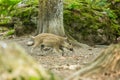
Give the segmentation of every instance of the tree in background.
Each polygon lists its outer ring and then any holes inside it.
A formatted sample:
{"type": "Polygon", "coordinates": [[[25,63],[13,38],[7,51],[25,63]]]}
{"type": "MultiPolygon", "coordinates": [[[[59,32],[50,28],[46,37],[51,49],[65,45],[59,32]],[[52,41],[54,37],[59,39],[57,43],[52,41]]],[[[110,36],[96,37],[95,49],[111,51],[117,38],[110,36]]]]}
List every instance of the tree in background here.
{"type": "Polygon", "coordinates": [[[39,13],[38,17],[39,17],[37,29],[36,34],[43,33],[51,33],[63,36],[65,35],[63,24],[63,0],[39,0],[39,13]]]}

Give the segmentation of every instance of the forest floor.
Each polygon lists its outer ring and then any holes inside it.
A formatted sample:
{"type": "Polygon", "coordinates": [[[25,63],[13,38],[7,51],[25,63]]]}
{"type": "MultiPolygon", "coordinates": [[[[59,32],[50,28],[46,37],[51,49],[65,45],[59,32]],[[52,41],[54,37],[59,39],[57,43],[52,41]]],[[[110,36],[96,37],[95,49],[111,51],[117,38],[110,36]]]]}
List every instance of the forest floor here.
{"type": "Polygon", "coordinates": [[[31,51],[32,46],[27,46],[27,42],[31,39],[29,37],[25,36],[23,37],[17,37],[13,39],[12,38],[10,39],[4,39],[3,41],[11,43],[11,42],[15,42],[19,44],[25,49],[28,54],[32,56],[35,60],[45,68],[60,76],[64,78],[67,77],[68,77],[73,74],[73,73],[77,71],[81,68],[86,64],[92,61],[106,48],[108,47],[105,45],[95,45],[95,47],[91,47],[85,44],[80,43],[81,45],[81,47],[74,47],[74,52],[67,52],[68,54],[64,56],[60,55],[62,54],[58,54],[50,53],[44,54],[40,51],[39,47],[33,50],[32,54],[31,51]]]}

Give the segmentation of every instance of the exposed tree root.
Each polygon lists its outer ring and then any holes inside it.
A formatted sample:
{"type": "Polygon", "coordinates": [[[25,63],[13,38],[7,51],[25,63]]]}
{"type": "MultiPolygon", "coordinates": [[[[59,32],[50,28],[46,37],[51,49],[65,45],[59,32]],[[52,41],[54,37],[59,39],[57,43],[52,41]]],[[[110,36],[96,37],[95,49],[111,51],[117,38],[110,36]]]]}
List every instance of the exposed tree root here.
{"type": "Polygon", "coordinates": [[[66,34],[70,41],[73,45],[73,46],[77,47],[81,47],[83,48],[86,47],[84,48],[89,47],[88,45],[84,44],[81,43],[76,40],[70,35],[67,33],[66,34]]]}
{"type": "Polygon", "coordinates": [[[107,78],[104,80],[119,80],[120,78],[120,44],[116,44],[116,45],[113,44],[111,45],[98,56],[94,61],[87,65],[83,68],[77,72],[73,74],[73,75],[66,79],[67,80],[85,80],[87,78],[91,78],[88,80],[96,80],[100,79],[98,80],[103,80],[103,78],[107,78]],[[83,77],[85,79],[82,79],[83,77]],[[81,76],[82,78],[80,78],[81,76]]]}

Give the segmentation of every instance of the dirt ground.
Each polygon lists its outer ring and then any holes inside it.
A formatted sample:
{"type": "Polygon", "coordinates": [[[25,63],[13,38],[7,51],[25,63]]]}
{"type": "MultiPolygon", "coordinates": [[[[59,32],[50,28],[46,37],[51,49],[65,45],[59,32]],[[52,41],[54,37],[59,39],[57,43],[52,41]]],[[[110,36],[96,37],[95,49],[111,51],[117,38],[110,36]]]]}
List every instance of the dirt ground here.
{"type": "Polygon", "coordinates": [[[32,46],[27,46],[27,42],[31,39],[30,38],[26,36],[24,37],[17,37],[13,39],[4,39],[3,41],[11,43],[11,42],[15,42],[19,44],[25,49],[28,54],[32,56],[35,60],[45,68],[60,76],[64,78],[67,77],[68,77],[73,74],[73,73],[77,71],[81,68],[86,64],[90,62],[96,58],[106,47],[107,49],[107,46],[103,45],[95,45],[95,47],[91,47],[85,44],[82,44],[81,42],[81,47],[74,47],[74,52],[71,52],[69,51],[65,53],[67,55],[63,56],[61,55],[63,54],[57,54],[49,52],[45,52],[43,53],[41,52],[39,47],[33,50],[32,54],[31,51],[32,46]]]}

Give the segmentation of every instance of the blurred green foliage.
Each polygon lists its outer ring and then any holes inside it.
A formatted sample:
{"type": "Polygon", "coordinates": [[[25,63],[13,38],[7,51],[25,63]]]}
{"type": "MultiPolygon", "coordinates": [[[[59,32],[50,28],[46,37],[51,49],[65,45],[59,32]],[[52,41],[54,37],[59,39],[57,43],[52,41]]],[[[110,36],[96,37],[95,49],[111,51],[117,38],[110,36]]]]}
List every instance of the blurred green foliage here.
{"type": "Polygon", "coordinates": [[[5,35],[5,36],[9,36],[14,34],[15,30],[13,29],[9,30],[5,35]]]}
{"type": "Polygon", "coordinates": [[[13,8],[14,6],[15,5],[22,0],[0,0],[0,6],[1,4],[0,11],[0,16],[2,14],[3,15],[7,15],[5,16],[9,15],[9,12],[15,8],[13,8]]]}
{"type": "MultiPolygon", "coordinates": [[[[8,24],[7,27],[9,28],[13,27],[11,28],[15,28],[14,24],[15,26],[15,24],[19,24],[19,22],[20,22],[24,23],[20,26],[24,26],[26,30],[23,31],[26,31],[22,33],[27,33],[33,31],[35,29],[37,20],[36,20],[38,13],[38,0],[0,0],[0,6],[1,4],[0,11],[0,25],[8,24]],[[8,25],[11,24],[13,25],[8,25]],[[31,29],[32,28],[34,29],[31,29]]],[[[10,31],[7,32],[10,32],[8,35],[13,34],[15,31],[12,32],[12,34],[11,34],[11,29],[10,31]]]]}
{"type": "Polygon", "coordinates": [[[119,3],[119,5],[120,7],[120,0],[110,0],[112,1],[108,0],[65,0],[70,2],[65,2],[64,13],[64,20],[65,28],[69,33],[70,34],[74,37],[76,38],[81,36],[79,36],[80,33],[83,37],[92,34],[90,35],[98,36],[98,31],[99,29],[103,30],[102,34],[104,34],[110,41],[111,39],[111,42],[117,37],[120,35],[120,23],[119,25],[120,20],[118,20],[119,15],[120,11],[119,7],[118,7],[114,7],[117,6],[112,4],[115,3],[113,4],[119,3]],[[112,8],[113,7],[115,8],[112,8]],[[79,35],[76,35],[77,34],[79,35]]]}
{"type": "MultiPolygon", "coordinates": [[[[100,29],[104,31],[100,34],[106,35],[105,36],[112,41],[119,36],[120,36],[120,7],[120,0],[64,0],[64,24],[66,32],[70,34],[72,36],[80,41],[80,39],[78,39],[80,33],[83,37],[85,37],[91,34],[91,35],[98,36],[98,30],[100,29]]],[[[38,0],[0,0],[0,6],[1,4],[0,11],[0,18],[7,17],[3,20],[0,20],[0,23],[6,23],[11,21],[9,20],[13,17],[16,17],[20,19],[23,23],[25,25],[33,25],[36,23],[38,14],[38,0]]]]}
{"type": "Polygon", "coordinates": [[[38,0],[0,0],[0,6],[1,4],[0,11],[0,16],[1,20],[0,23],[5,23],[10,22],[13,17],[15,17],[19,18],[25,22],[22,23],[30,23],[31,15],[36,16],[37,16],[38,12],[38,10],[36,6],[38,6],[38,0]]]}
{"type": "Polygon", "coordinates": [[[12,14],[10,14],[13,9],[14,11],[14,6],[19,2],[22,0],[0,0],[0,21],[1,19],[0,23],[2,23],[0,24],[10,22],[11,18],[10,19],[11,15],[12,14]]]}
{"type": "Polygon", "coordinates": [[[38,0],[24,0],[26,1],[23,0],[22,1],[15,6],[14,6],[16,9],[12,11],[11,12],[13,17],[18,17],[22,22],[23,20],[23,24],[28,24],[26,25],[31,24],[33,23],[31,20],[32,18],[37,17],[38,13],[38,0]]]}

